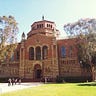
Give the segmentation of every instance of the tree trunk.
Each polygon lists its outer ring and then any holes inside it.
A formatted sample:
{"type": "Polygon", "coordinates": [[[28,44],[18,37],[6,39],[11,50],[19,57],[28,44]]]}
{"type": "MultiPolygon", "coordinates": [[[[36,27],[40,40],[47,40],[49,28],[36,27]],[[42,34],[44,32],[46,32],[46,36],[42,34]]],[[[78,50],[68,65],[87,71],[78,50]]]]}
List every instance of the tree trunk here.
{"type": "Polygon", "coordinates": [[[92,68],[92,81],[95,81],[95,70],[94,66],[90,67],[92,68]]]}

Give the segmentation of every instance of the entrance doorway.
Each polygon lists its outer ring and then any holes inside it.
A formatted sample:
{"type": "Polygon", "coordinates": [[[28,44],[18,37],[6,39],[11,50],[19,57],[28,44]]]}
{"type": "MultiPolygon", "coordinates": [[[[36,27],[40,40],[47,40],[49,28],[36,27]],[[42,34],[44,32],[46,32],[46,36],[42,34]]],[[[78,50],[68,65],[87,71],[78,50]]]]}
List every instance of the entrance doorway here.
{"type": "Polygon", "coordinates": [[[42,73],[41,69],[39,69],[35,71],[35,75],[36,79],[40,79],[41,77],[41,71],[42,73]]]}
{"type": "Polygon", "coordinates": [[[38,64],[37,63],[34,67],[34,79],[41,79],[42,77],[42,73],[41,66],[38,64]]]}

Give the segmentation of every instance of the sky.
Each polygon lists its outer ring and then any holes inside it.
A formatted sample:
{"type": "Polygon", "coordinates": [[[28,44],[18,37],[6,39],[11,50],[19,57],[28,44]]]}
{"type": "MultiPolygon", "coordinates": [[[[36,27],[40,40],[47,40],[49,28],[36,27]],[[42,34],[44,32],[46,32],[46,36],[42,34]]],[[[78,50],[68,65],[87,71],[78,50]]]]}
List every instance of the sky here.
{"type": "Polygon", "coordinates": [[[59,36],[63,37],[66,36],[64,31],[63,26],[66,24],[75,22],[82,18],[96,18],[96,0],[0,0],[0,16],[7,16],[11,15],[15,17],[15,18],[18,23],[19,30],[18,39],[19,41],[21,38],[21,36],[24,31],[27,36],[27,33],[31,30],[31,26],[34,22],[42,20],[42,16],[44,15],[46,21],[47,20],[52,21],[56,23],[57,29],[60,31],[61,35],[59,36]]]}

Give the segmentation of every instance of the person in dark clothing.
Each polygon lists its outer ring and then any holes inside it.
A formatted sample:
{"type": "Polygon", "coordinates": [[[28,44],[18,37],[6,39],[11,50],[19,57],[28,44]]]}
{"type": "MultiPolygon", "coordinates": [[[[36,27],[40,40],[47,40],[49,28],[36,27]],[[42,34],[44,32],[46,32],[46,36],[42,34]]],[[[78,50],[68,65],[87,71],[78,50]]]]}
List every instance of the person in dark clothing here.
{"type": "Polygon", "coordinates": [[[13,77],[12,79],[12,87],[14,85],[14,81],[15,81],[13,77]]]}

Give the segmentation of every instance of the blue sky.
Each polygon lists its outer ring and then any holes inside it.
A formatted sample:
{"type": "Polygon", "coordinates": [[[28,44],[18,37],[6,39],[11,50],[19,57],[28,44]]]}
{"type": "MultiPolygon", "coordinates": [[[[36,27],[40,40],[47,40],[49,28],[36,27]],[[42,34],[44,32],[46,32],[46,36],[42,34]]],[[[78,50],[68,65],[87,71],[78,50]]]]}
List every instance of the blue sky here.
{"type": "Polygon", "coordinates": [[[18,23],[19,31],[19,36],[18,34],[19,41],[21,37],[20,37],[23,31],[27,34],[30,31],[31,27],[30,27],[33,22],[37,21],[42,20],[42,15],[44,15],[46,20],[54,21],[56,23],[57,27],[57,30],[58,28],[61,32],[61,35],[62,37],[65,36],[65,33],[63,29],[64,24],[71,23],[77,21],[78,19],[85,18],[96,18],[96,0],[0,0],[0,16],[6,15],[7,16],[11,15],[15,17],[15,18],[18,23]]]}

